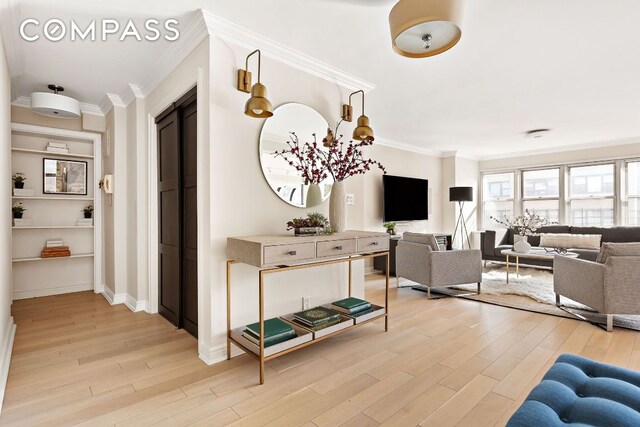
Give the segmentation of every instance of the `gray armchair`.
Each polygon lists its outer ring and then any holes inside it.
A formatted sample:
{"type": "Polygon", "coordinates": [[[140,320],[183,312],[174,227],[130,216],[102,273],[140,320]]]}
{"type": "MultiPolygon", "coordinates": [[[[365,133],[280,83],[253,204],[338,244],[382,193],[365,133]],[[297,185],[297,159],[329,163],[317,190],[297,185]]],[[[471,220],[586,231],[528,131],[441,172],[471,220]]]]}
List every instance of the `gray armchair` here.
{"type": "Polygon", "coordinates": [[[613,315],[620,314],[640,315],[640,283],[638,279],[640,275],[640,243],[604,243],[601,249],[596,262],[559,256],[554,257],[554,290],[556,294],[556,305],[562,309],[560,298],[562,296],[585,305],[607,316],[607,331],[613,331],[613,315]]]}
{"type": "Polygon", "coordinates": [[[398,243],[396,251],[396,280],[402,277],[421,284],[427,287],[428,298],[431,299],[431,288],[477,283],[477,292],[480,293],[482,277],[482,256],[480,250],[440,251],[433,235],[406,232],[398,243]]]}

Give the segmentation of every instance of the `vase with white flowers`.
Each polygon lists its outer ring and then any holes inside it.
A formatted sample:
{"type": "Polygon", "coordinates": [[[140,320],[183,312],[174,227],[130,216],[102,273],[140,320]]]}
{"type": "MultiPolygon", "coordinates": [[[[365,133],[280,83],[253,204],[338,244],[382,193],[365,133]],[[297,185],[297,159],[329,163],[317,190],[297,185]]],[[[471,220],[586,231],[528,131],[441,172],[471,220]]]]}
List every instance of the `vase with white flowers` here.
{"type": "Polygon", "coordinates": [[[528,236],[537,236],[537,230],[544,226],[551,224],[547,219],[530,210],[526,209],[524,215],[520,215],[511,219],[505,216],[504,221],[492,216],[490,218],[497,223],[503,225],[517,233],[520,238],[515,242],[513,247],[514,251],[521,253],[528,253],[531,249],[531,245],[528,241],[528,236]]]}

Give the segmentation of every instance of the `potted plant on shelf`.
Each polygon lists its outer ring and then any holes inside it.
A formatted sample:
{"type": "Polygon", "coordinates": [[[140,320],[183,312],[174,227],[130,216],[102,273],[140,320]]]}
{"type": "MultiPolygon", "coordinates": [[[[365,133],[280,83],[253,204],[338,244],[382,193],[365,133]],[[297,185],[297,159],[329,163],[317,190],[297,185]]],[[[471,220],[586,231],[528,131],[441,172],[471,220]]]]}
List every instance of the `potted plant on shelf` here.
{"type": "Polygon", "coordinates": [[[92,218],[92,213],[93,215],[94,208],[92,204],[90,204],[83,208],[84,218],[89,219],[87,218],[92,218]]]}
{"type": "Polygon", "coordinates": [[[19,189],[23,189],[24,187],[24,181],[26,181],[26,178],[23,173],[19,172],[17,172],[11,176],[14,184],[14,188],[19,189]]]}
{"type": "Polygon", "coordinates": [[[21,219],[23,216],[24,211],[26,211],[21,202],[17,202],[13,204],[12,208],[13,218],[16,219],[21,219]]]}
{"type": "MultiPolygon", "coordinates": [[[[291,140],[287,142],[289,148],[274,153],[275,157],[281,156],[301,173],[305,181],[312,182],[315,177],[320,182],[330,175],[334,182],[332,186],[330,198],[330,222],[333,230],[339,232],[345,231],[346,225],[346,194],[343,180],[355,175],[366,174],[374,165],[386,173],[384,166],[380,162],[365,158],[362,149],[373,144],[373,140],[342,142],[343,134],[335,138],[333,130],[329,129],[327,135],[322,141],[321,147],[318,143],[316,134],[312,134],[313,138],[312,142],[301,143],[295,133],[291,132],[291,140]]],[[[341,122],[341,120],[336,127],[336,134],[341,122]]]]}
{"type": "Polygon", "coordinates": [[[492,216],[490,218],[497,223],[503,225],[517,233],[519,237],[518,241],[514,241],[513,249],[515,252],[524,253],[530,252],[531,248],[531,244],[528,243],[528,236],[535,236],[538,229],[546,225],[552,224],[551,222],[537,214],[526,209],[524,214],[510,219],[506,215],[504,221],[501,220],[492,216]]]}
{"type": "Polygon", "coordinates": [[[315,212],[308,214],[306,218],[295,218],[288,222],[287,223],[287,230],[292,230],[293,228],[295,236],[306,235],[310,235],[331,234],[332,232],[329,222],[325,215],[315,212]]]}
{"type": "Polygon", "coordinates": [[[398,225],[394,222],[385,222],[387,223],[383,223],[383,225],[386,229],[387,233],[391,235],[396,235],[397,230],[396,229],[396,225],[398,225]]]}

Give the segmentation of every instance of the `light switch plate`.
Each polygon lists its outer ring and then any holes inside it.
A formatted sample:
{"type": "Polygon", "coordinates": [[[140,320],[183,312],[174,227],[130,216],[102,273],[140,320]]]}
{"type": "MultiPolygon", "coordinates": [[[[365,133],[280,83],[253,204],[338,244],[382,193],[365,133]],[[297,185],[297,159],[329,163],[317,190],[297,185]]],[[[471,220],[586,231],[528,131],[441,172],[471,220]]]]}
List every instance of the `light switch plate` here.
{"type": "Polygon", "coordinates": [[[349,205],[355,205],[355,195],[351,193],[348,193],[346,196],[346,204],[349,205]]]}
{"type": "Polygon", "coordinates": [[[302,298],[302,309],[305,310],[309,309],[310,307],[310,297],[307,296],[302,298]]]}

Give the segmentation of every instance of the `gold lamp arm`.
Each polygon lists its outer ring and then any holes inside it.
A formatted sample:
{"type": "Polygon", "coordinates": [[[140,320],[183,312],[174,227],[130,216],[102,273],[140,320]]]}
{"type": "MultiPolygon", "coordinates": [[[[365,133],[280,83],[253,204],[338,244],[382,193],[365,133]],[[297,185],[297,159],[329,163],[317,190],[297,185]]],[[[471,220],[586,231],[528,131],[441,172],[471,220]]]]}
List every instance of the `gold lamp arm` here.
{"type": "Polygon", "coordinates": [[[247,93],[250,93],[251,87],[252,86],[251,81],[251,72],[249,72],[249,61],[250,57],[257,53],[258,55],[258,59],[257,63],[258,67],[258,83],[262,82],[261,81],[261,52],[258,48],[252,52],[246,57],[245,65],[245,69],[238,69],[238,73],[237,90],[247,93]]]}
{"type": "Polygon", "coordinates": [[[342,110],[342,114],[341,116],[343,120],[350,122],[353,120],[353,116],[352,97],[358,93],[362,94],[362,115],[364,115],[365,107],[365,101],[364,103],[365,94],[363,90],[359,90],[354,92],[349,95],[349,100],[348,104],[344,104],[342,110]]]}

